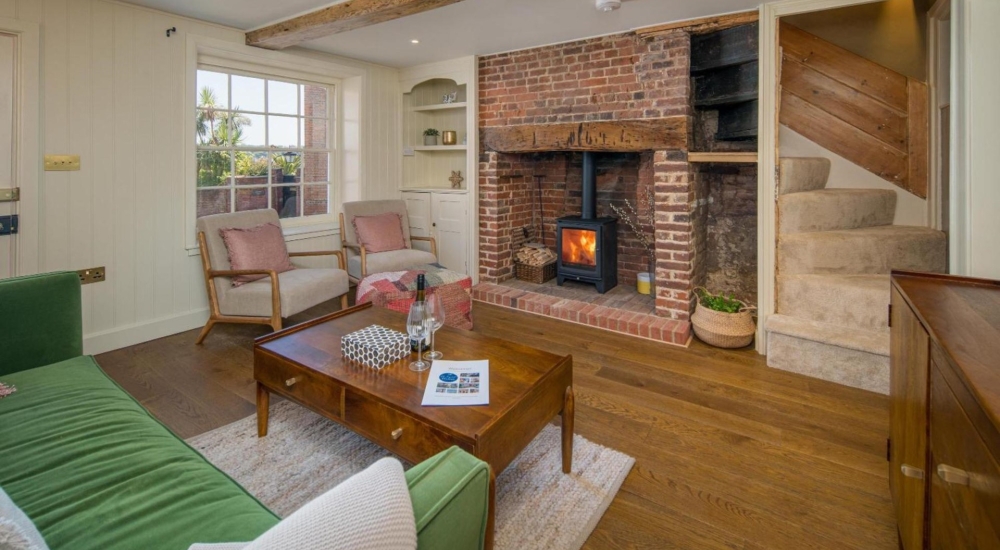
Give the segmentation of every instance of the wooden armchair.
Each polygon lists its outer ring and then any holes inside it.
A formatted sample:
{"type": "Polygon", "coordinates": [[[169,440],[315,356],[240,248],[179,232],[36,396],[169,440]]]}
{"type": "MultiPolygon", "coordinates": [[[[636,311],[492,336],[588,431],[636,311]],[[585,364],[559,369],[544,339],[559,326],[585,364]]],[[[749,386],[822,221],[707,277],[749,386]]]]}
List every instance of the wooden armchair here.
{"type": "Polygon", "coordinates": [[[437,247],[434,237],[411,236],[406,206],[403,200],[379,200],[344,203],[340,221],[341,246],[345,252],[347,260],[347,270],[351,280],[357,282],[370,274],[392,271],[401,271],[416,266],[437,263],[437,247]],[[377,215],[387,212],[394,212],[400,215],[404,239],[408,248],[400,250],[372,253],[367,252],[362,244],[358,240],[353,222],[354,217],[377,215]],[[412,241],[430,242],[430,252],[413,248],[412,241]]]}
{"type": "Polygon", "coordinates": [[[197,223],[199,247],[210,306],[210,317],[195,343],[200,345],[216,323],[266,324],[276,331],[282,329],[282,319],[339,296],[342,309],[348,306],[349,282],[344,254],[340,251],[290,252],[289,257],[326,256],[337,256],[339,268],[301,268],[280,273],[270,270],[230,270],[228,251],[218,230],[226,228],[249,228],[265,223],[279,223],[278,213],[273,210],[259,210],[201,217],[197,223]],[[265,275],[268,277],[233,288],[231,278],[239,275],[265,275]]]}

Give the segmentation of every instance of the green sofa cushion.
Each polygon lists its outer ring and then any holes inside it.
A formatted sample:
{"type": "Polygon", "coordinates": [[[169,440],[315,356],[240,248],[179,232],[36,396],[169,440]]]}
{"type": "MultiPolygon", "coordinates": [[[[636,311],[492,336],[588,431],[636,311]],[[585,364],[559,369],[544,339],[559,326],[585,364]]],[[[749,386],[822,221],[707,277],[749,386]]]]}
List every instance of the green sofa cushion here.
{"type": "Polygon", "coordinates": [[[475,549],[483,547],[487,527],[490,472],[486,463],[456,447],[452,447],[414,466],[405,473],[414,510],[418,537],[418,548],[423,549],[475,549]]]}
{"type": "Polygon", "coordinates": [[[0,400],[0,485],[32,519],[52,549],[150,549],[185,550],[194,542],[252,541],[280,520],[236,483],[165,428],[102,372],[92,357],[79,357],[46,366],[0,377],[0,381],[17,386],[17,392],[0,400]]]}
{"type": "Polygon", "coordinates": [[[65,360],[82,355],[82,318],[80,280],[76,272],[56,272],[0,280],[0,376],[65,360]]]}

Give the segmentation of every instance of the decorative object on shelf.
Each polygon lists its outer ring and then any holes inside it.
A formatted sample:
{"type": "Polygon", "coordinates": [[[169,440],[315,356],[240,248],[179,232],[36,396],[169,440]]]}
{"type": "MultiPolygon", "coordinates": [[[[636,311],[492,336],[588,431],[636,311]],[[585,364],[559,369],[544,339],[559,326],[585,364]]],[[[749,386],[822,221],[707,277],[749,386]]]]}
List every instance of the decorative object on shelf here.
{"type": "Polygon", "coordinates": [[[442,95],[442,104],[451,104],[456,102],[457,98],[457,90],[448,94],[442,95]]]}
{"type": "Polygon", "coordinates": [[[639,212],[628,199],[624,200],[624,208],[611,202],[610,208],[627,226],[645,250],[648,256],[649,272],[637,274],[645,276],[646,282],[645,293],[641,287],[643,280],[637,278],[637,291],[642,294],[654,294],[655,268],[655,247],[649,236],[643,229],[643,225],[655,227],[655,205],[653,192],[651,187],[646,187],[638,209],[645,211],[645,217],[640,216],[639,212]]]}
{"type": "Polygon", "coordinates": [[[443,132],[442,137],[442,141],[443,145],[457,145],[457,132],[452,130],[448,130],[443,132]]]}
{"type": "Polygon", "coordinates": [[[377,370],[407,356],[410,352],[409,339],[406,334],[378,325],[372,325],[343,336],[341,340],[341,351],[345,357],[377,370]]]}
{"type": "Polygon", "coordinates": [[[452,185],[452,189],[461,189],[461,185],[465,178],[461,176],[461,170],[457,171],[452,171],[452,174],[450,178],[448,178],[452,185]]]}
{"type": "Polygon", "coordinates": [[[524,245],[515,254],[515,275],[517,279],[538,284],[542,284],[556,277],[556,254],[544,246],[536,245],[524,245]]]}
{"type": "Polygon", "coordinates": [[[425,146],[436,146],[438,143],[438,137],[441,133],[437,130],[432,128],[427,128],[423,133],[425,146]]]}
{"type": "Polygon", "coordinates": [[[722,348],[740,348],[749,345],[753,340],[756,329],[752,313],[756,308],[745,304],[732,296],[716,295],[699,286],[695,291],[697,298],[695,311],[690,320],[696,336],[707,344],[722,348]]]}
{"type": "Polygon", "coordinates": [[[462,138],[462,145],[467,145],[468,137],[468,136],[466,133],[462,138]]]}

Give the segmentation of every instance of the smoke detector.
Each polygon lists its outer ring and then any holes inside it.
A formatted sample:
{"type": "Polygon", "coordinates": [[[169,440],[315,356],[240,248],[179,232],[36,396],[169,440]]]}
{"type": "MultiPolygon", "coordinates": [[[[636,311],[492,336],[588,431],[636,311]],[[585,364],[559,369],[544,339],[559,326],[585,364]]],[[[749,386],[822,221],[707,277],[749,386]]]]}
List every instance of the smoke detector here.
{"type": "Polygon", "coordinates": [[[621,6],[621,0],[596,0],[596,8],[600,11],[606,13],[619,9],[621,6]]]}

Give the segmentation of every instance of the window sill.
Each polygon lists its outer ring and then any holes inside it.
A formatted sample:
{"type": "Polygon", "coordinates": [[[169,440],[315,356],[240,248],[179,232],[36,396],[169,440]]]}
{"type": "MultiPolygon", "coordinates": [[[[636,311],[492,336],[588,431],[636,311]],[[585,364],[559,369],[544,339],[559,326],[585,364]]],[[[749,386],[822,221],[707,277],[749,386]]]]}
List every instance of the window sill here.
{"type": "MultiPolygon", "coordinates": [[[[291,226],[281,228],[286,242],[340,235],[338,223],[326,222],[291,226]]],[[[200,253],[200,248],[196,245],[184,247],[188,256],[198,256],[200,253]]]]}

